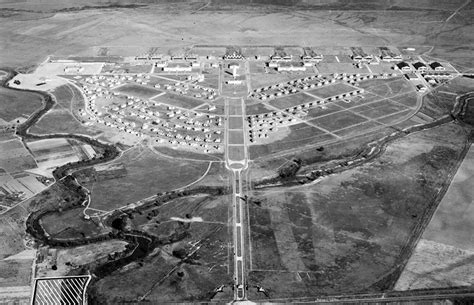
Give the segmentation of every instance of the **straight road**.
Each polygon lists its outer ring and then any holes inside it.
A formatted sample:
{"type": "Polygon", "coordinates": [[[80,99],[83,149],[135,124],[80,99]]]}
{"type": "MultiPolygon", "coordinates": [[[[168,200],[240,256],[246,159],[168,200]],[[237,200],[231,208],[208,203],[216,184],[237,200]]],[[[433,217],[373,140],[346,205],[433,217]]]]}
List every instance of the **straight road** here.
{"type": "Polygon", "coordinates": [[[246,227],[244,222],[245,214],[242,200],[245,196],[242,184],[242,172],[245,171],[248,165],[247,144],[245,121],[245,106],[243,98],[227,98],[225,102],[225,156],[227,169],[231,172],[232,186],[232,216],[233,238],[234,279],[234,301],[238,302],[246,300],[246,289],[247,285],[246,278],[246,252],[245,245],[246,227]]]}

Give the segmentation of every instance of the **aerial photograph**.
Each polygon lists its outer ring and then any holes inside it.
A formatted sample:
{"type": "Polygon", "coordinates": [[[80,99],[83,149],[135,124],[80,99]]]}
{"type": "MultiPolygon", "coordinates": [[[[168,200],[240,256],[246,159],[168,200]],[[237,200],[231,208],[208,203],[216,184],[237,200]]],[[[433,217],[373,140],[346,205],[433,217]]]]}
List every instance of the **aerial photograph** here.
{"type": "Polygon", "coordinates": [[[191,304],[299,304],[474,305],[474,82],[474,0],[0,0],[0,305],[191,304]]]}

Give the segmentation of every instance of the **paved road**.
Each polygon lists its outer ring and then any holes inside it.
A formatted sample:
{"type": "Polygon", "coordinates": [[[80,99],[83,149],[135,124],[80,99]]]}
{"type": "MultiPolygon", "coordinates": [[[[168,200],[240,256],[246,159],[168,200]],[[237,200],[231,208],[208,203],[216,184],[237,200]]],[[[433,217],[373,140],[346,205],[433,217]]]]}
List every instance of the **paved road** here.
{"type": "Polygon", "coordinates": [[[228,170],[232,172],[231,178],[232,180],[232,215],[233,237],[234,275],[234,301],[242,301],[246,300],[246,284],[245,237],[246,231],[244,221],[243,197],[245,196],[242,186],[242,172],[246,170],[248,164],[246,131],[245,124],[245,107],[243,98],[227,98],[225,104],[225,113],[226,121],[225,128],[226,132],[225,137],[225,148],[226,166],[228,170]]]}

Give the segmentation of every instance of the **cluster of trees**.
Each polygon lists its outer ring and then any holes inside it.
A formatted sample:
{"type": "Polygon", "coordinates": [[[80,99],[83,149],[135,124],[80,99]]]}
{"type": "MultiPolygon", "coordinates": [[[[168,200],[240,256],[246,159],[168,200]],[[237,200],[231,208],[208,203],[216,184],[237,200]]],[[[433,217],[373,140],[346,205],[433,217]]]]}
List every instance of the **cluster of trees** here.
{"type": "Polygon", "coordinates": [[[299,158],[295,158],[283,166],[278,170],[278,174],[280,178],[287,178],[294,177],[302,165],[302,160],[299,158]]]}

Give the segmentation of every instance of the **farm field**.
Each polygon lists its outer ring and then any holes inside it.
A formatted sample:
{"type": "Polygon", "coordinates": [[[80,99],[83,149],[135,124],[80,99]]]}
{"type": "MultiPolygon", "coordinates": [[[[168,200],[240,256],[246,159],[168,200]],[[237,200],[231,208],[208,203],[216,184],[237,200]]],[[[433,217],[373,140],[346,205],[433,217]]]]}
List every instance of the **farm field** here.
{"type": "Polygon", "coordinates": [[[395,287],[398,290],[434,288],[442,287],[471,286],[474,280],[474,238],[472,234],[474,227],[471,220],[474,215],[474,208],[472,204],[474,197],[474,192],[472,188],[472,177],[474,173],[474,150],[472,146],[461,164],[431,221],[425,230],[421,239],[395,287]]]}
{"type": "Polygon", "coordinates": [[[0,196],[0,204],[4,206],[11,206],[18,202],[28,198],[42,191],[46,186],[37,179],[37,176],[33,175],[24,172],[15,174],[13,176],[7,173],[0,173],[0,189],[2,194],[0,196]]]}
{"type": "Polygon", "coordinates": [[[43,99],[39,94],[29,92],[12,90],[0,86],[0,118],[8,122],[18,118],[25,119],[35,111],[42,107],[43,99]]]}
{"type": "Polygon", "coordinates": [[[70,162],[74,162],[91,158],[96,154],[95,150],[90,145],[74,141],[69,141],[63,138],[58,138],[54,139],[48,139],[32,141],[26,144],[34,156],[38,169],[33,170],[32,172],[42,175],[52,177],[52,171],[57,167],[70,162]]]}
{"type": "Polygon", "coordinates": [[[15,138],[11,140],[0,142],[0,168],[1,168],[8,172],[19,172],[24,170],[36,168],[36,164],[34,159],[26,148],[20,140],[15,138]]]}
{"type": "Polygon", "coordinates": [[[466,130],[451,123],[436,128],[407,136],[392,143],[380,158],[358,168],[327,177],[316,184],[288,189],[277,187],[253,192],[252,198],[260,202],[260,206],[250,205],[250,222],[252,253],[250,280],[262,284],[274,298],[296,298],[300,296],[357,292],[375,292],[394,284],[390,277],[391,270],[404,255],[401,251],[411,230],[435,196],[437,189],[447,180],[445,175],[439,175],[439,171],[446,174],[453,170],[467,137],[466,130]],[[426,183],[418,179],[421,172],[426,183]]]}
{"type": "Polygon", "coordinates": [[[103,166],[95,167],[95,171],[105,177],[100,179],[86,183],[86,187],[91,191],[91,208],[108,211],[115,209],[153,195],[159,192],[170,191],[184,186],[200,178],[205,172],[208,166],[208,162],[186,160],[175,158],[161,156],[156,154],[148,148],[138,146],[126,152],[120,158],[113,161],[110,165],[119,165],[123,167],[123,171],[117,174],[113,173],[109,176],[107,175],[109,165],[103,166]]]}

